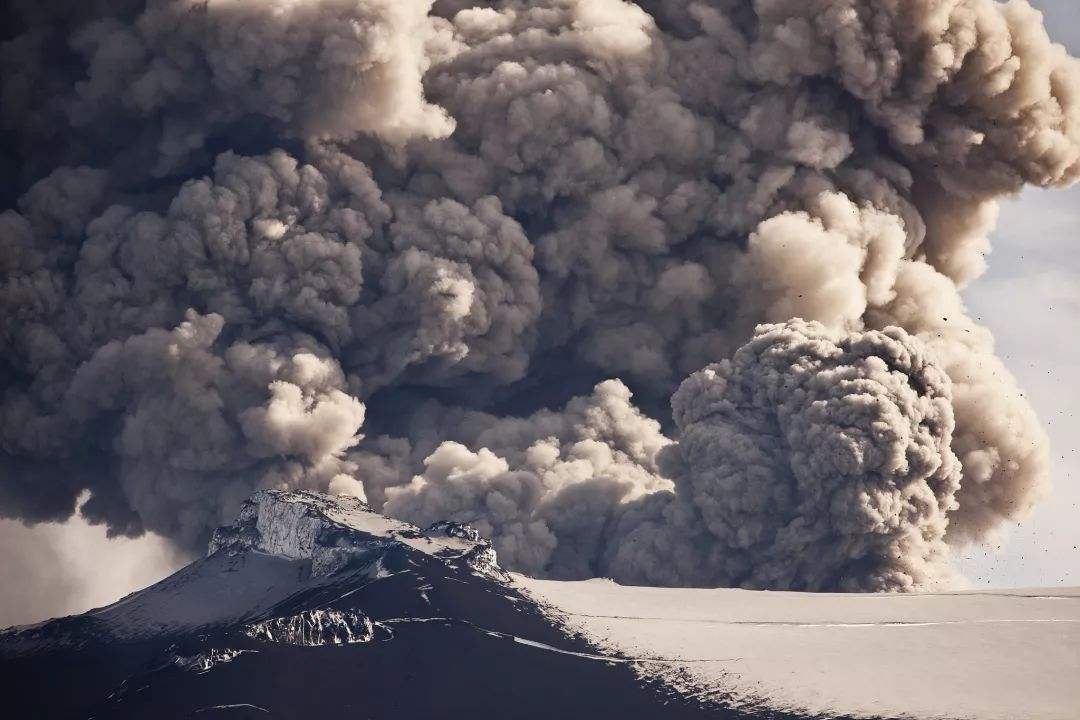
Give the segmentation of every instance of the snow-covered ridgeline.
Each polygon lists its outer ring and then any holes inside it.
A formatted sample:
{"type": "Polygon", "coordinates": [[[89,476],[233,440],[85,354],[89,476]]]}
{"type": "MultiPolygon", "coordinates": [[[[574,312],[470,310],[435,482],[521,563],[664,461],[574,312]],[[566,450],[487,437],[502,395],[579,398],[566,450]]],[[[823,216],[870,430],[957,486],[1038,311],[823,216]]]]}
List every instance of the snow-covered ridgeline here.
{"type": "Polygon", "coordinates": [[[258,493],[245,502],[234,524],[216,530],[209,545],[209,556],[221,551],[231,554],[257,552],[290,560],[310,560],[311,576],[315,578],[333,574],[352,558],[384,549],[390,538],[352,532],[359,529],[330,516],[330,513],[356,515],[370,511],[358,498],[343,497],[331,499],[314,493],[291,493],[271,490],[258,493]]]}
{"type": "MultiPolygon", "coordinates": [[[[374,513],[359,498],[333,497],[305,491],[263,490],[244,503],[235,523],[215,531],[207,555],[153,586],[130,595],[109,606],[90,611],[77,622],[46,623],[8,631],[5,638],[10,652],[27,652],[44,647],[100,640],[129,640],[181,633],[197,629],[278,618],[277,606],[303,590],[338,581],[337,573],[347,566],[377,577],[389,552],[422,553],[443,562],[501,580],[506,578],[496,562],[495,550],[470,527],[454,523],[438,523],[427,530],[374,513]]],[[[331,630],[329,637],[356,638],[366,633],[359,619],[347,630],[331,630]]],[[[279,634],[293,619],[287,616],[273,632],[279,634]]]]}
{"type": "Polygon", "coordinates": [[[372,556],[398,544],[447,560],[459,560],[478,571],[491,574],[499,572],[494,549],[473,528],[455,523],[441,522],[424,531],[408,523],[391,519],[374,512],[359,498],[343,496],[331,497],[307,491],[263,490],[244,503],[236,521],[215,531],[208,549],[209,556],[222,551],[231,555],[254,552],[291,560],[307,560],[311,562],[311,577],[318,578],[332,574],[357,557],[372,556]]]}

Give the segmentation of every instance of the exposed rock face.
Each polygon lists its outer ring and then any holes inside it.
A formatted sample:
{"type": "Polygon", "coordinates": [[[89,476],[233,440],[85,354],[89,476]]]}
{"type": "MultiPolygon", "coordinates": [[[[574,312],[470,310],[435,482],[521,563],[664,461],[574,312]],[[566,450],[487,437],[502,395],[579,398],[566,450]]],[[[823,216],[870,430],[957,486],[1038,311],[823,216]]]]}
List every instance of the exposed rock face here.
{"type": "Polygon", "coordinates": [[[369,617],[355,610],[312,609],[287,617],[279,617],[249,625],[244,631],[249,637],[266,641],[302,646],[340,645],[371,641],[374,637],[374,625],[369,617]]]}
{"type": "Polygon", "coordinates": [[[234,524],[215,530],[209,545],[209,555],[221,551],[231,554],[253,551],[294,560],[311,560],[311,576],[320,577],[332,574],[346,564],[351,558],[377,550],[382,541],[366,535],[362,538],[349,537],[348,529],[330,518],[329,512],[369,513],[367,506],[359,499],[348,497],[331,499],[314,493],[291,493],[269,490],[257,493],[244,504],[234,524]]]}
{"type": "Polygon", "coordinates": [[[453,537],[478,542],[482,541],[482,538],[477,530],[471,526],[459,523],[447,521],[440,521],[431,525],[427,530],[427,534],[432,535],[442,534],[448,537],[453,537]]]}
{"type": "Polygon", "coordinates": [[[459,539],[474,543],[474,547],[461,556],[461,560],[469,567],[484,574],[502,576],[504,573],[498,565],[496,552],[490,543],[482,537],[478,531],[470,525],[448,521],[440,521],[431,525],[425,532],[425,536],[434,538],[442,536],[459,539]]]}
{"type": "Polygon", "coordinates": [[[218,665],[230,662],[242,654],[250,651],[228,648],[212,648],[194,655],[176,655],[173,660],[173,664],[182,669],[199,673],[208,672],[218,665]]]}
{"type": "Polygon", "coordinates": [[[469,551],[462,557],[462,561],[471,568],[483,574],[498,576],[506,575],[498,565],[497,560],[496,552],[492,546],[486,542],[478,544],[473,549],[469,551]]]}
{"type": "Polygon", "coordinates": [[[347,496],[329,496],[307,491],[263,490],[245,502],[235,523],[215,530],[207,554],[256,552],[294,560],[310,560],[312,578],[329,576],[351,563],[366,560],[400,543],[450,562],[460,562],[479,572],[501,575],[494,549],[473,527],[456,523],[440,522],[423,531],[407,523],[387,518],[373,511],[360,499],[347,496]]]}

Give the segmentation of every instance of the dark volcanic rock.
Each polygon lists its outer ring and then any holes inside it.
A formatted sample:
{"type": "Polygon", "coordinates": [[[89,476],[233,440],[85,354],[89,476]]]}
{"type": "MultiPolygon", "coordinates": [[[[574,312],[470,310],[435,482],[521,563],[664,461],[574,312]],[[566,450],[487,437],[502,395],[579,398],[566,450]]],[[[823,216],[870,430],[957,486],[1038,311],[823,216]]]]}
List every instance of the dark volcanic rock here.
{"type": "Polygon", "coordinates": [[[468,526],[440,522],[425,531],[371,512],[361,501],[302,492],[263,491],[246,503],[235,524],[216,532],[208,555],[155,585],[108,606],[79,616],[0,632],[0,671],[6,716],[44,718],[309,718],[313,717],[402,718],[648,718],[717,717],[717,711],[642,684],[625,658],[604,656],[568,633],[502,571],[491,546],[468,526]]]}

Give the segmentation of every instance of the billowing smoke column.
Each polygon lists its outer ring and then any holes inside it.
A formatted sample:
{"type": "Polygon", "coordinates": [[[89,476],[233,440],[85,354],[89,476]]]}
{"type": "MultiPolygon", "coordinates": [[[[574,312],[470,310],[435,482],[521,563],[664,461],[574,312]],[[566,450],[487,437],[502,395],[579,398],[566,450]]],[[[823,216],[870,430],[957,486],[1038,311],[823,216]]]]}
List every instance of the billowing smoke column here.
{"type": "Polygon", "coordinates": [[[954,425],[950,380],[928,355],[925,345],[898,328],[836,334],[815,323],[796,321],[783,325],[765,325],[733,358],[693,374],[671,400],[681,439],[671,459],[671,473],[677,482],[674,500],[657,522],[633,528],[615,549],[614,569],[635,579],[644,554],[643,577],[656,582],[682,583],[686,573],[705,573],[714,584],[771,588],[874,590],[930,586],[948,581],[944,538],[960,481],[960,466],[950,447],[954,425]],[[694,566],[664,563],[670,533],[687,544],[676,556],[693,560],[694,566]],[[663,542],[649,558],[641,544],[657,544],[657,532],[663,542]]]}
{"type": "Polygon", "coordinates": [[[457,0],[143,0],[81,2],[15,2],[4,18],[10,37],[0,46],[3,197],[12,208],[0,215],[0,513],[30,521],[69,517],[86,490],[82,515],[126,535],[152,529],[194,549],[254,488],[285,485],[364,495],[383,511],[419,522],[446,518],[476,523],[511,568],[549,577],[611,576],[625,582],[811,589],[905,590],[949,583],[948,544],[984,540],[1003,522],[1021,519],[1046,491],[1046,439],[984,330],[967,317],[958,289],[982,273],[998,198],[1030,184],[1062,187],[1080,178],[1080,72],[1025,1],[799,0],[461,2],[457,0]]]}

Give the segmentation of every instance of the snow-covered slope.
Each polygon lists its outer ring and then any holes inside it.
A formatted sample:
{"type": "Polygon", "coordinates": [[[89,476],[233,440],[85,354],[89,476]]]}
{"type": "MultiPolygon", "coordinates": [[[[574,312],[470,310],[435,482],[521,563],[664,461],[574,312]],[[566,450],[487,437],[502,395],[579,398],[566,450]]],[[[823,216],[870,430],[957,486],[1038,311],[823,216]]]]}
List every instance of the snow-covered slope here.
{"type": "Polygon", "coordinates": [[[207,556],[148,588],[130,595],[113,604],[76,617],[14,629],[0,636],[0,649],[29,651],[39,644],[79,644],[90,641],[138,641],[259,619],[292,596],[342,581],[338,573],[352,567],[351,582],[379,575],[386,554],[395,550],[409,551],[435,558],[454,566],[501,577],[492,547],[469,527],[444,522],[426,530],[373,513],[357,498],[330,498],[316,493],[265,490],[245,502],[235,524],[216,530],[207,556]]]}
{"type": "Polygon", "coordinates": [[[625,587],[607,581],[553,582],[513,576],[517,583],[605,650],[640,659],[635,666],[643,677],[661,679],[684,694],[742,705],[817,714],[881,717],[1075,720],[1080,717],[1080,590],[918,595],[853,595],[625,587]]]}
{"type": "Polygon", "coordinates": [[[216,532],[208,555],[161,582],[109,606],[82,615],[0,632],[0,707],[11,717],[200,717],[522,718],[793,720],[825,716],[1037,720],[1080,716],[1080,593],[929,595],[826,595],[622,587],[607,581],[553,582],[508,575],[499,568],[493,548],[468,526],[440,522],[425,530],[375,514],[358,500],[300,492],[263,491],[246,503],[235,523],[216,532]]]}
{"type": "Polygon", "coordinates": [[[92,717],[96,718],[213,717],[528,718],[616,716],[625,719],[707,717],[706,708],[639,679],[625,660],[606,657],[548,617],[500,571],[493,549],[468,526],[440,522],[425,530],[380,516],[355,499],[328,497],[312,493],[265,491],[246,503],[235,523],[216,532],[208,555],[159,583],[107,607],[83,615],[0,632],[0,705],[10,717],[92,717]]]}

